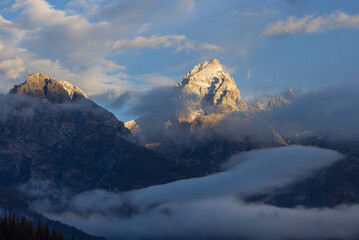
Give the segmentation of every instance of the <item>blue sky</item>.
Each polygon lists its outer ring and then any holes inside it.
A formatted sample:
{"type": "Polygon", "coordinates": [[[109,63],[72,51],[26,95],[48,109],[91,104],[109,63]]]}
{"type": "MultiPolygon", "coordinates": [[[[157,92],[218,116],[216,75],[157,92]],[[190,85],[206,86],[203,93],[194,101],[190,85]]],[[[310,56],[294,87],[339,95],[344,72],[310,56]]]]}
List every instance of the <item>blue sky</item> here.
{"type": "MultiPolygon", "coordinates": [[[[306,91],[334,86],[357,84],[359,73],[357,65],[359,58],[359,2],[355,0],[177,0],[170,1],[150,0],[128,0],[120,1],[98,0],[83,0],[63,1],[27,0],[11,1],[0,1],[0,92],[6,93],[12,85],[23,82],[28,74],[34,72],[43,72],[59,80],[67,80],[78,86],[91,96],[110,92],[113,98],[127,91],[145,92],[157,87],[172,86],[177,82],[197,63],[214,58],[219,59],[236,81],[243,97],[249,101],[259,96],[270,96],[288,88],[306,91]]],[[[127,120],[128,116],[118,116],[127,120]]]]}

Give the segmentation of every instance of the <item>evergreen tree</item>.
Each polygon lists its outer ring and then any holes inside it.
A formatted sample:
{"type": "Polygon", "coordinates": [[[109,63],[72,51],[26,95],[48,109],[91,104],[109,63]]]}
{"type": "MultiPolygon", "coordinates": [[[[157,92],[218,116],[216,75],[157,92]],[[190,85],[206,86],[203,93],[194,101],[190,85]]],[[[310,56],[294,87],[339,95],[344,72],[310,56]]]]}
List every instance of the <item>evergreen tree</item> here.
{"type": "Polygon", "coordinates": [[[50,236],[49,229],[48,225],[46,224],[44,229],[45,233],[44,238],[46,240],[50,240],[50,236]]]}
{"type": "Polygon", "coordinates": [[[36,236],[36,240],[45,240],[45,230],[43,225],[39,220],[37,227],[36,236]]]}
{"type": "Polygon", "coordinates": [[[51,240],[58,240],[58,235],[55,228],[53,228],[52,233],[50,239],[51,240]]]}
{"type": "MultiPolygon", "coordinates": [[[[21,219],[15,216],[15,214],[10,214],[3,217],[0,216],[0,240],[64,240],[63,233],[57,233],[56,228],[52,229],[51,237],[49,227],[46,223],[45,227],[39,220],[36,230],[36,232],[31,220],[29,221],[23,216],[21,219]]],[[[76,239],[73,236],[71,239],[72,240],[76,239]]]]}
{"type": "Polygon", "coordinates": [[[29,224],[27,231],[27,234],[28,240],[35,240],[35,231],[31,220],[30,219],[29,224]]]}
{"type": "Polygon", "coordinates": [[[61,233],[59,233],[58,240],[64,240],[63,234],[61,233]]]}

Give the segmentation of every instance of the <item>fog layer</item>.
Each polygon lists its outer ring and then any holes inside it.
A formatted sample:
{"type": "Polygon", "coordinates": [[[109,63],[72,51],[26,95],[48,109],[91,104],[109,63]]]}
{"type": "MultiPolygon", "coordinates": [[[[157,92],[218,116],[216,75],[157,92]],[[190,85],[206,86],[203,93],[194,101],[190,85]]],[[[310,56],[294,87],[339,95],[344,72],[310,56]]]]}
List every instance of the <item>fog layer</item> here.
{"type": "Polygon", "coordinates": [[[223,172],[201,178],[189,179],[171,183],[123,193],[114,193],[102,190],[97,190],[83,193],[69,198],[61,211],[53,209],[50,204],[46,209],[40,209],[35,202],[32,206],[49,217],[59,220],[93,234],[105,236],[114,239],[228,239],[242,237],[249,239],[278,239],[295,238],[306,239],[320,237],[350,238],[358,233],[354,224],[348,224],[355,220],[359,220],[359,212],[359,207],[345,207],[333,209],[284,209],[266,205],[260,203],[254,204],[243,204],[242,197],[257,193],[261,193],[285,186],[313,174],[318,170],[340,160],[343,156],[335,151],[311,147],[295,146],[253,151],[233,156],[223,168],[223,172]],[[129,213],[124,215],[124,209],[129,213]]]}

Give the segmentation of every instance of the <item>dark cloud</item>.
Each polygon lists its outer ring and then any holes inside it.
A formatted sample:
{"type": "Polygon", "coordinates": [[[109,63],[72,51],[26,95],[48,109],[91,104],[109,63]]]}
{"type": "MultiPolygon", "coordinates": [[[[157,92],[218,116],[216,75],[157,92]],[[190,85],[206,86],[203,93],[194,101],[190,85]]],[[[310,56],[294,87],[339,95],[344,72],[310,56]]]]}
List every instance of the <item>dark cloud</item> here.
{"type": "Polygon", "coordinates": [[[323,136],[327,136],[332,140],[339,141],[345,139],[358,139],[359,135],[359,108],[357,103],[359,102],[359,88],[356,86],[348,86],[350,87],[330,88],[310,92],[301,96],[293,103],[274,110],[265,114],[265,117],[273,126],[284,134],[288,134],[293,133],[293,130],[298,131],[310,131],[323,136]]]}
{"type": "Polygon", "coordinates": [[[0,94],[0,121],[4,122],[4,121],[8,120],[9,116],[19,116],[19,117],[33,114],[37,106],[36,101],[35,99],[23,96],[18,96],[6,95],[0,94]]]}

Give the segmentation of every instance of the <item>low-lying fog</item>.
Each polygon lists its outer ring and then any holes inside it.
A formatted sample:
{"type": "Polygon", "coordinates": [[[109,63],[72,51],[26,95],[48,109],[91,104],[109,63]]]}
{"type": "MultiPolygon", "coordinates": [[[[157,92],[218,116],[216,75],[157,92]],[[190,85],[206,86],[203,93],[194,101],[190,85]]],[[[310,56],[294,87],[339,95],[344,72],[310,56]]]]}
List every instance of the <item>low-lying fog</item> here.
{"type": "Polygon", "coordinates": [[[122,193],[114,193],[99,189],[72,196],[63,191],[54,190],[49,182],[37,182],[33,180],[21,187],[38,200],[33,202],[32,208],[41,212],[50,218],[59,220],[93,234],[107,237],[111,239],[227,239],[233,238],[256,239],[298,239],[331,238],[348,239],[359,236],[359,230],[356,225],[359,220],[359,206],[342,206],[334,208],[312,209],[298,207],[293,209],[281,208],[259,203],[243,203],[242,198],[251,194],[268,192],[276,188],[285,186],[313,174],[319,169],[341,160],[343,156],[337,152],[313,147],[295,146],[284,147],[251,151],[233,156],[223,167],[223,172],[200,178],[188,179],[170,183],[122,193]],[[48,200],[50,196],[60,202],[61,206],[53,204],[48,200]]]}

